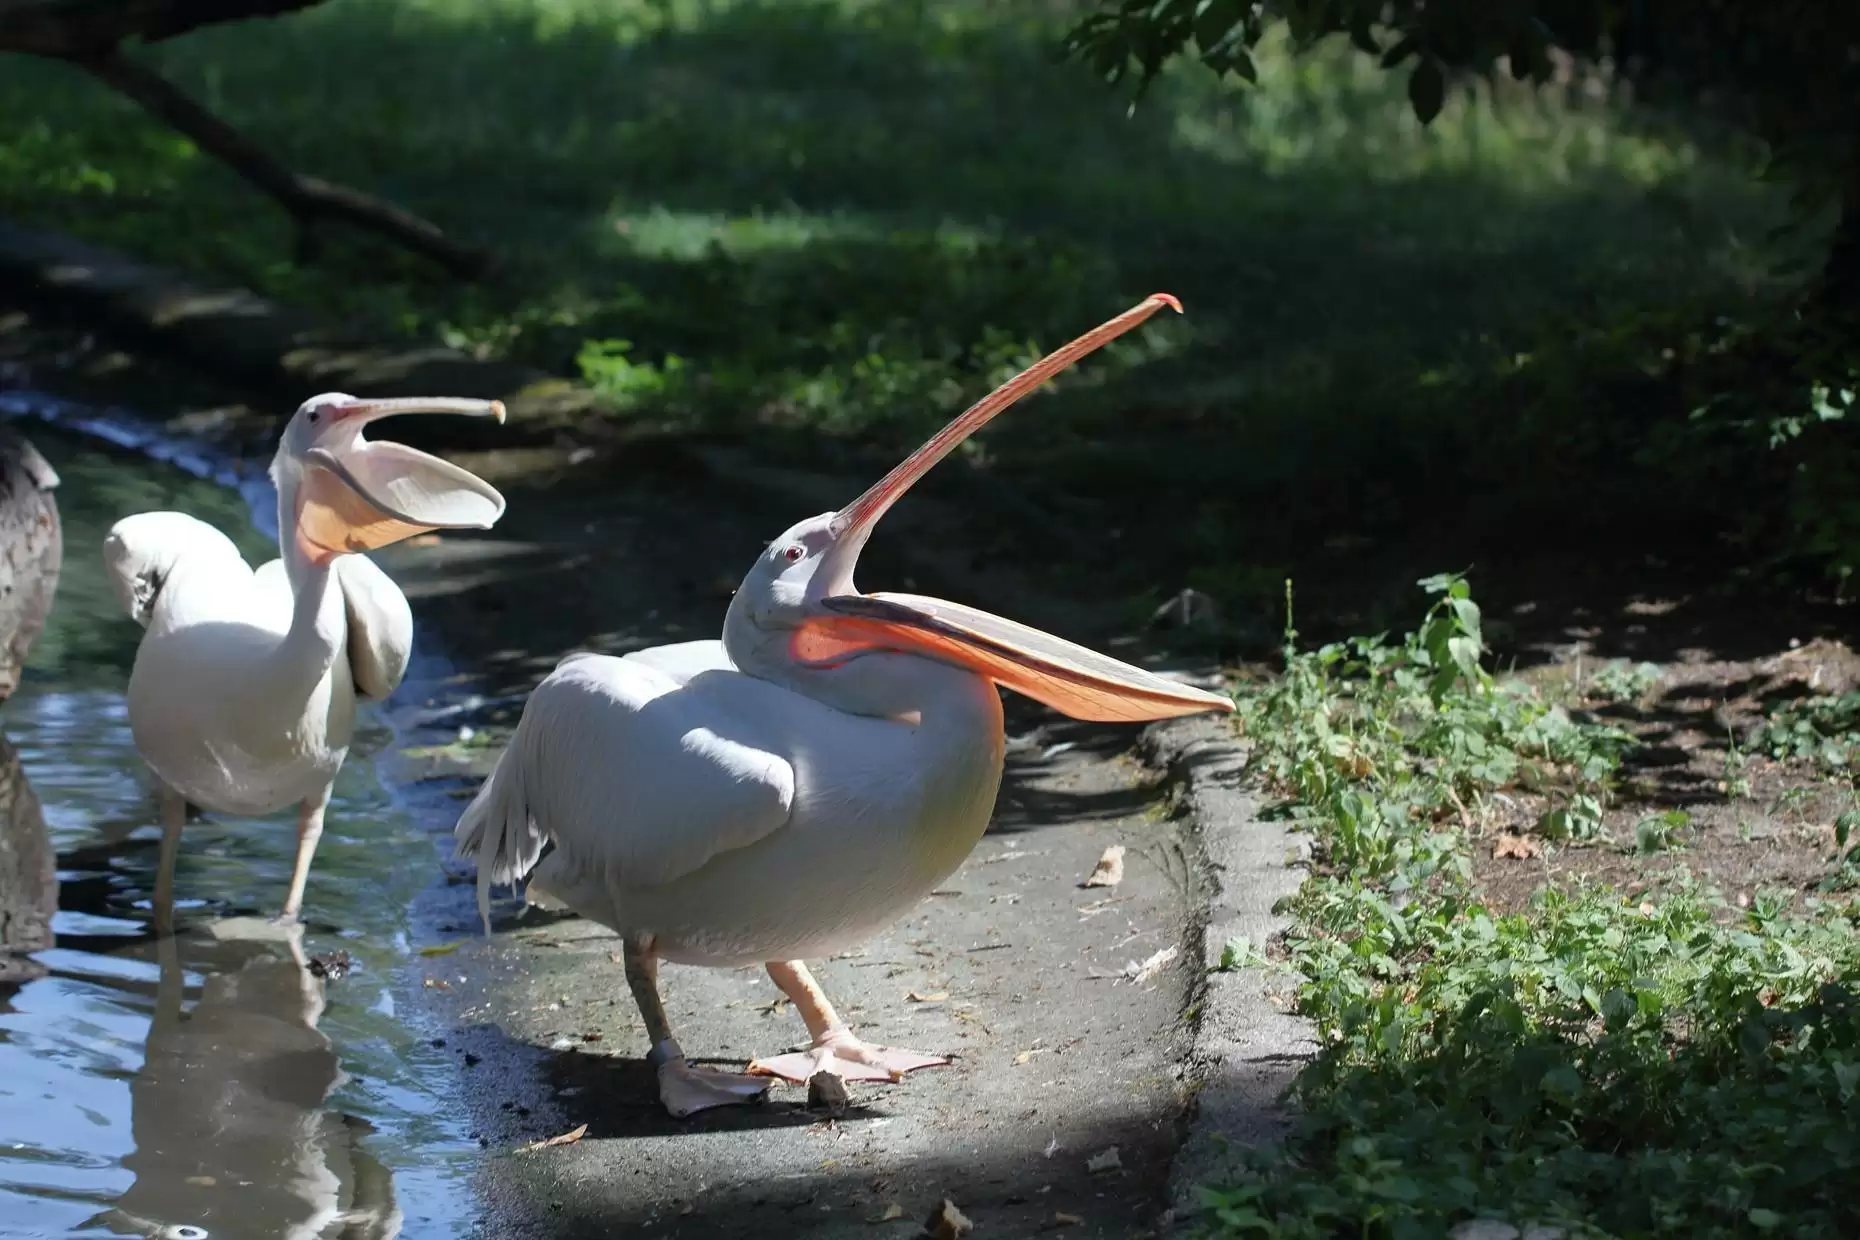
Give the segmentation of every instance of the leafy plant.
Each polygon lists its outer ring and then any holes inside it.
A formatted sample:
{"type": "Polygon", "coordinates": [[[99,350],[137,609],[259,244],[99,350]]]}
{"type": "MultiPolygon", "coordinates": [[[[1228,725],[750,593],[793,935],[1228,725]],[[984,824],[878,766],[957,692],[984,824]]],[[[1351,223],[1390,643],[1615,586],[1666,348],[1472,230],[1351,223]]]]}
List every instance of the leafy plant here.
{"type": "Polygon", "coordinates": [[[1849,765],[1856,744],[1860,744],[1860,691],[1851,691],[1840,695],[1813,697],[1779,707],[1751,733],[1749,745],[1779,759],[1811,758],[1832,769],[1849,765]]]}
{"type": "Polygon", "coordinates": [[[1657,665],[1645,662],[1633,666],[1624,661],[1612,661],[1596,671],[1590,681],[1593,691],[1608,700],[1618,702],[1634,701],[1643,697],[1660,682],[1663,672],[1657,665]]]}
{"type": "MultiPolygon", "coordinates": [[[[1202,1229],[1218,1237],[1436,1237],[1472,1217],[1554,1226],[1573,1236],[1843,1236],[1860,1227],[1860,1207],[1843,1186],[1860,1170],[1860,1001],[1860,913],[1853,904],[1815,902],[1794,914],[1788,894],[1761,893],[1743,910],[1681,877],[1664,898],[1626,898],[1601,886],[1541,890],[1526,908],[1502,916],[1485,906],[1473,881],[1467,832],[1458,825],[1502,788],[1524,780],[1557,794],[1570,821],[1595,816],[1628,739],[1614,729],[1561,716],[1526,688],[1463,672],[1438,683],[1441,608],[1454,612],[1456,637],[1477,630],[1448,600],[1472,601],[1444,577],[1422,626],[1398,645],[1367,637],[1300,652],[1287,607],[1285,675],[1238,694],[1259,775],[1286,797],[1277,810],[1310,831],[1321,865],[1290,902],[1289,967],[1300,978],[1296,1001],[1324,1048],[1296,1080],[1297,1126],[1284,1145],[1247,1154],[1240,1173],[1203,1190],[1202,1229]]],[[[1637,848],[1670,848],[1690,822],[1681,811],[1640,822],[1637,848]]]]}
{"type": "Polygon", "coordinates": [[[1635,846],[1637,851],[1644,855],[1667,851],[1681,844],[1680,834],[1690,826],[1690,816],[1685,810],[1674,809],[1643,817],[1635,825],[1635,846]]]}

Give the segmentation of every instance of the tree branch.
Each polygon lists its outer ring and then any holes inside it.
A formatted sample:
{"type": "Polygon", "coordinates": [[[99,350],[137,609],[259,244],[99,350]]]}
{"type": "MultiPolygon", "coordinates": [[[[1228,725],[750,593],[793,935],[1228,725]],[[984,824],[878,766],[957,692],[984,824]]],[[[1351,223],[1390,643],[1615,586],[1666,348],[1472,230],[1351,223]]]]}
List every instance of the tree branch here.
{"type": "Polygon", "coordinates": [[[104,53],[131,37],[148,43],[164,40],[204,26],[255,17],[274,16],[315,6],[325,0],[0,0],[0,49],[63,59],[104,53]]]}
{"type": "Polygon", "coordinates": [[[489,266],[488,254],[452,241],[437,226],[410,212],[359,191],[293,172],[275,160],[253,141],[223,121],[161,75],[112,48],[72,58],[76,64],[188,138],[279,203],[304,229],[321,219],[338,219],[378,234],[435,261],[457,276],[469,279],[481,275],[489,266]]]}

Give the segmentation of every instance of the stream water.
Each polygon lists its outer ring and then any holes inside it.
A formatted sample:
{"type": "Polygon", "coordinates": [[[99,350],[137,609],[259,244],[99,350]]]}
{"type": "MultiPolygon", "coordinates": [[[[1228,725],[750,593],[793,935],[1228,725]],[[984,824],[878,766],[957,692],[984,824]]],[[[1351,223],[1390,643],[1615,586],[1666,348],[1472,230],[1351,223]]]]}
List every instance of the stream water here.
{"type": "Polygon", "coordinates": [[[57,470],[66,554],[56,605],[18,692],[0,711],[0,899],[51,910],[49,940],[0,953],[0,1237],[130,1234],[184,1240],[280,1237],[458,1237],[471,1229],[470,1172],[481,1153],[453,1099],[456,1077],[405,989],[416,950],[408,908],[435,875],[433,839],[377,776],[374,758],[395,740],[382,715],[366,711],[334,797],[306,897],[304,932],[287,936],[268,924],[288,886],[294,843],[291,814],[255,821],[212,814],[186,828],[176,878],[178,937],[157,941],[147,929],[159,834],[152,783],[131,742],[123,696],[140,631],[117,607],[104,579],[98,548],[111,521],[151,507],[187,510],[232,534],[255,560],[277,553],[253,524],[250,497],[149,459],[28,422],[21,425],[57,470]],[[306,966],[311,958],[346,951],[348,973],[327,982],[306,966]]]}

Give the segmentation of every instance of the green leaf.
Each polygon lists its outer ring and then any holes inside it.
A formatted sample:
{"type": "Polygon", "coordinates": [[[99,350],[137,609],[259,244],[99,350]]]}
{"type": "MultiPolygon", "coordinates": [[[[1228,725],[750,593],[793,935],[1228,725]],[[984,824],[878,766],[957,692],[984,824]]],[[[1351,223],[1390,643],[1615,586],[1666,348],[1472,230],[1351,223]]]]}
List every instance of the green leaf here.
{"type": "Polygon", "coordinates": [[[1450,596],[1449,602],[1463,631],[1476,642],[1482,643],[1481,612],[1477,604],[1469,598],[1450,596]]]}
{"type": "Polygon", "coordinates": [[[1444,103],[1445,83],[1443,74],[1438,62],[1429,57],[1418,62],[1411,74],[1408,83],[1408,96],[1416,116],[1424,126],[1430,123],[1438,116],[1444,103]]]}
{"type": "Polygon", "coordinates": [[[1583,1084],[1581,1076],[1572,1065],[1562,1064],[1550,1069],[1542,1077],[1542,1087],[1544,1091],[1565,1099],[1574,1099],[1582,1092],[1583,1084]]]}
{"type": "Polygon", "coordinates": [[[1750,1223],[1759,1229],[1768,1230],[1778,1227],[1783,1221],[1782,1215],[1775,1211],[1760,1207],[1750,1209],[1747,1216],[1750,1223]]]}
{"type": "Polygon", "coordinates": [[[1247,0],[1200,0],[1193,22],[1193,32],[1196,43],[1205,55],[1214,50],[1234,31],[1241,21],[1247,0]]]}
{"type": "Polygon", "coordinates": [[[1419,47],[1418,41],[1411,37],[1404,37],[1382,55],[1381,64],[1383,68],[1392,68],[1417,52],[1419,47]]]}
{"type": "Polygon", "coordinates": [[[1453,662],[1464,677],[1470,682],[1478,683],[1480,644],[1473,638],[1465,636],[1455,636],[1449,639],[1447,646],[1453,662]]]}

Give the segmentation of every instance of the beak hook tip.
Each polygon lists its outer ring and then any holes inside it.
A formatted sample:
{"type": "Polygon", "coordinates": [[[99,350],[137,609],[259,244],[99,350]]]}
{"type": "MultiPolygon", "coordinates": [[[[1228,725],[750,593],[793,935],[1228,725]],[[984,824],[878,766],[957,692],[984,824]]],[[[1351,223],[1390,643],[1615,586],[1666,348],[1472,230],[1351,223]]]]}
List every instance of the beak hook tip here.
{"type": "Polygon", "coordinates": [[[499,424],[504,424],[506,420],[506,407],[502,401],[493,399],[490,403],[491,414],[499,424]]]}
{"type": "Polygon", "coordinates": [[[1184,312],[1183,306],[1178,298],[1171,294],[1159,292],[1151,295],[1149,300],[1161,302],[1179,314],[1184,312]]]}

